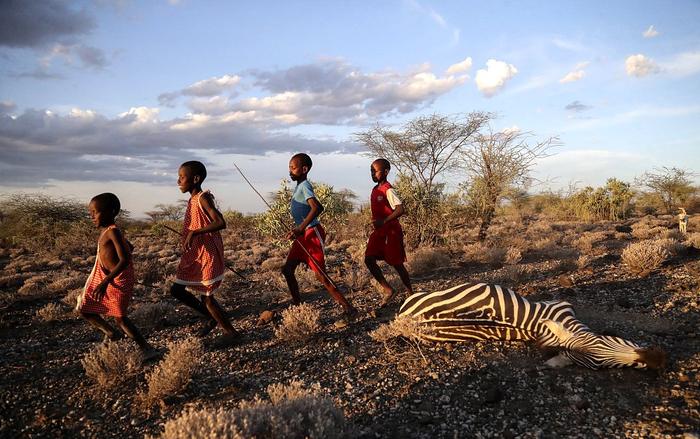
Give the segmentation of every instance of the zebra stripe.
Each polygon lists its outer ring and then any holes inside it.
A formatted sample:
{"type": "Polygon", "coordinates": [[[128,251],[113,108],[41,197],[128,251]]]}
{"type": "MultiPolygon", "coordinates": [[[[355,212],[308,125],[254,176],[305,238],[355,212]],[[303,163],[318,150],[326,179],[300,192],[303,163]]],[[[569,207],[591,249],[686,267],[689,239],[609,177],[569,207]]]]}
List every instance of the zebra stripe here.
{"type": "Polygon", "coordinates": [[[462,284],[442,291],[413,294],[404,301],[399,311],[399,316],[410,316],[431,329],[423,337],[430,340],[459,342],[471,340],[537,340],[541,346],[558,348],[561,355],[580,365],[594,369],[614,367],[647,367],[641,353],[647,350],[632,342],[616,337],[597,335],[576,318],[572,305],[564,301],[531,302],[507,288],[483,283],[473,284],[462,284]]]}

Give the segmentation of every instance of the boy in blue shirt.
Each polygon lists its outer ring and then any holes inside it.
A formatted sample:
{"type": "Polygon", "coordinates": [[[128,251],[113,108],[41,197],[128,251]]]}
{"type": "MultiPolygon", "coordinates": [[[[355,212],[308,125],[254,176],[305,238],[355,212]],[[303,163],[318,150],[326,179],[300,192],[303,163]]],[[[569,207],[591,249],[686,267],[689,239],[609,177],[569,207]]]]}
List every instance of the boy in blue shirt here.
{"type": "Polygon", "coordinates": [[[307,179],[307,175],[312,166],[312,159],[306,153],[298,153],[292,157],[289,163],[289,173],[291,180],[298,182],[291,199],[291,212],[296,226],[287,234],[287,239],[294,240],[282,272],[288,285],[292,299],[292,303],[296,305],[301,303],[298,283],[294,273],[299,263],[304,263],[313,270],[317,278],[324,286],[333,299],[344,308],[348,321],[357,316],[357,311],[347,300],[333,284],[325,273],[325,261],[324,246],[325,232],[317,218],[324,208],[316,198],[311,184],[307,179]]]}

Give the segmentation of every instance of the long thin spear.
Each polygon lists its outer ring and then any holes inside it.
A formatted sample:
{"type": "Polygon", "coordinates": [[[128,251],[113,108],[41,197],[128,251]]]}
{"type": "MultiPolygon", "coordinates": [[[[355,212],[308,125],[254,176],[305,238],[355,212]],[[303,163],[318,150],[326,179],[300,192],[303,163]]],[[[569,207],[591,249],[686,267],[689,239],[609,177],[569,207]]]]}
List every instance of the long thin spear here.
{"type": "MultiPolygon", "coordinates": [[[[237,271],[234,268],[224,261],[224,264],[226,268],[227,268],[234,273],[244,280],[245,282],[249,282],[247,278],[237,271]]],[[[183,236],[182,235],[181,233],[165,224],[161,224],[163,227],[179,236],[183,236]]]]}
{"type": "MultiPolygon", "coordinates": [[[[333,287],[337,289],[337,285],[335,283],[326,272],[304,246],[299,237],[295,236],[295,240],[300,246],[309,259],[318,271],[333,287]]],[[[268,209],[272,210],[272,206],[268,202],[253,185],[248,179],[242,171],[235,162],[233,164],[234,166],[246,182],[260,198],[268,208],[268,209]]],[[[278,220],[285,229],[289,229],[289,225],[284,222],[280,217],[278,220]]]]}

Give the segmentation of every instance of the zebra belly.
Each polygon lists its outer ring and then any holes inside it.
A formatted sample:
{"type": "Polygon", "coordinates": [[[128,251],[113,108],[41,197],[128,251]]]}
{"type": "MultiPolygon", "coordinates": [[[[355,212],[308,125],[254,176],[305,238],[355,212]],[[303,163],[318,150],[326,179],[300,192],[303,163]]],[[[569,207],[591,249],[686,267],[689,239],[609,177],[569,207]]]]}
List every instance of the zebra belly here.
{"type": "Polygon", "coordinates": [[[431,329],[425,338],[436,341],[450,341],[499,340],[534,340],[538,338],[538,334],[532,331],[514,327],[510,324],[491,320],[453,319],[437,319],[433,320],[426,320],[420,323],[431,329]]]}

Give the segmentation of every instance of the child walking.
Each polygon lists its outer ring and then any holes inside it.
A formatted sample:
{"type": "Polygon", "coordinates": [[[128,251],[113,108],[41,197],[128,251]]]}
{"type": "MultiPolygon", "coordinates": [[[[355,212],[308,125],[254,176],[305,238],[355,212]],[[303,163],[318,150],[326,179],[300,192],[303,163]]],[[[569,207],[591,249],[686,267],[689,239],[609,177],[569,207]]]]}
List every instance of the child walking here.
{"type": "Polygon", "coordinates": [[[215,205],[213,195],[208,191],[203,191],[201,186],[207,175],[205,165],[198,161],[189,161],[182,164],[178,171],[178,185],[182,193],[188,192],[192,195],[187,206],[181,235],[182,255],[170,293],[175,298],[204,316],[208,320],[197,334],[203,338],[219,324],[225,334],[222,343],[234,342],[238,335],[220,305],[213,296],[214,291],[220,286],[224,277],[224,267],[223,242],[219,231],[226,228],[225,220],[215,205]],[[186,290],[186,288],[199,292],[201,296],[201,300],[186,290]]]}
{"type": "Polygon", "coordinates": [[[115,218],[120,210],[120,202],[117,196],[112,193],[102,193],[92,198],[88,207],[92,221],[101,231],[98,241],[96,259],[91,273],[86,282],[82,293],[78,298],[76,309],[84,319],[104,334],[106,340],[117,340],[124,336],[110,325],[102,316],[112,316],[121,330],[136,342],[142,351],[144,360],[154,359],[159,353],[144,338],[126,315],[128,306],[133,293],[134,281],[134,269],[131,254],[131,246],[115,223],[115,218]]]}
{"type": "Polygon", "coordinates": [[[301,300],[298,283],[294,273],[299,264],[304,263],[313,270],[317,278],[323,285],[333,299],[342,306],[345,312],[347,321],[354,319],[357,315],[357,311],[333,284],[325,273],[325,261],[324,246],[325,232],[317,217],[324,209],[315,196],[312,185],[307,179],[307,175],[312,166],[312,159],[305,153],[298,153],[292,157],[289,163],[289,173],[291,180],[298,182],[291,199],[291,213],[296,226],[287,235],[287,239],[294,240],[282,272],[289,288],[293,304],[300,304],[301,300]]]}
{"type": "Polygon", "coordinates": [[[405,213],[404,206],[392,186],[387,180],[390,169],[390,164],[388,160],[381,158],[374,161],[371,165],[371,178],[376,184],[371,193],[370,202],[373,230],[368,240],[365,255],[365,263],[373,277],[379,282],[384,291],[381,302],[380,307],[387,306],[397,293],[386,280],[376,260],[384,260],[396,270],[409,295],[413,294],[409,275],[404,265],[406,258],[403,240],[403,232],[398,218],[405,213]]]}

